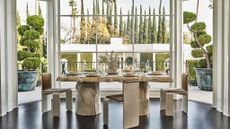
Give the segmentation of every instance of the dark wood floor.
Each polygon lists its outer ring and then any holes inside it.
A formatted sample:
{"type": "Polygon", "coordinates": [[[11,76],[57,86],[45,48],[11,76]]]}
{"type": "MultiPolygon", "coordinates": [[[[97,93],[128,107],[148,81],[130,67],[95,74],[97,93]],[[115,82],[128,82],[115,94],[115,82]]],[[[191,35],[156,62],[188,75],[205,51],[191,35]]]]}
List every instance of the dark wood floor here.
{"type": "MultiPolygon", "coordinates": [[[[62,103],[62,109],[60,118],[52,118],[51,112],[42,115],[41,113],[40,102],[34,102],[19,106],[19,108],[11,112],[5,116],[0,119],[0,128],[3,129],[122,129],[122,122],[123,124],[122,115],[122,104],[116,103],[114,102],[110,103],[110,123],[109,127],[103,127],[102,115],[94,117],[84,117],[78,116],[73,112],[65,112],[65,103],[62,103]]],[[[187,116],[182,113],[179,108],[175,109],[174,117],[165,117],[162,112],[160,114],[159,107],[159,99],[151,99],[151,113],[150,117],[140,117],[140,123],[139,127],[134,128],[137,129],[230,129],[230,118],[223,116],[222,114],[211,108],[211,105],[204,104],[196,102],[189,102],[189,112],[187,116]]],[[[177,105],[181,102],[177,102],[176,105],[177,105]]]]}

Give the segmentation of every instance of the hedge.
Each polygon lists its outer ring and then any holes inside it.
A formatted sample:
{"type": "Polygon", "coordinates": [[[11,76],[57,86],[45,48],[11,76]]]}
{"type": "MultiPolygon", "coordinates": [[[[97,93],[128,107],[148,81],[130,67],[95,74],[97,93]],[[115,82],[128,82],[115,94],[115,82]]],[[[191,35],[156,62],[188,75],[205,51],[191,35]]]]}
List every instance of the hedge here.
{"type": "Polygon", "coordinates": [[[67,69],[68,67],[68,71],[75,72],[77,72],[77,63],[76,65],[77,59],[77,54],[61,54],[61,58],[64,58],[68,60],[68,64],[69,62],[67,69]]]}
{"type": "Polygon", "coordinates": [[[166,70],[164,65],[165,65],[166,58],[167,59],[171,56],[168,54],[157,54],[155,55],[156,57],[156,71],[165,71],[166,70]]]}

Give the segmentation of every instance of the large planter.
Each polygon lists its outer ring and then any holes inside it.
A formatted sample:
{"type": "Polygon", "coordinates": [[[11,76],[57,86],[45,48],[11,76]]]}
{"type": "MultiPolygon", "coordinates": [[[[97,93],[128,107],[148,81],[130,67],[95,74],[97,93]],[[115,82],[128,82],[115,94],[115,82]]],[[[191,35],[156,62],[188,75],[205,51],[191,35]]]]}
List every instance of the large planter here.
{"type": "Polygon", "coordinates": [[[29,91],[34,90],[34,89],[36,86],[37,78],[36,80],[37,76],[37,71],[18,71],[18,91],[29,91]]]}
{"type": "Polygon", "coordinates": [[[196,73],[197,83],[198,86],[201,90],[212,91],[212,79],[213,81],[212,77],[213,79],[212,74],[212,69],[202,68],[195,68],[196,73]]]}

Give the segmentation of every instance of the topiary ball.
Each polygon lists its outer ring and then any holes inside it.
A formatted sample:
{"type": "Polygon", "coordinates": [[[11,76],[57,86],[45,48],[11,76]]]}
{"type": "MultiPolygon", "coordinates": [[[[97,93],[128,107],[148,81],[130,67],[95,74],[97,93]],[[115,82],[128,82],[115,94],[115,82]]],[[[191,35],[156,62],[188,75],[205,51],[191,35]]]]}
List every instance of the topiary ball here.
{"type": "Polygon", "coordinates": [[[207,63],[205,59],[202,59],[198,61],[197,66],[199,68],[207,68],[207,63]]]}
{"type": "Polygon", "coordinates": [[[25,31],[30,30],[30,27],[27,25],[23,25],[19,27],[18,28],[18,33],[22,36],[24,36],[25,31]]]}
{"type": "Polygon", "coordinates": [[[34,28],[43,28],[44,24],[44,20],[41,16],[35,15],[31,16],[28,16],[26,20],[26,22],[28,25],[33,27],[34,28]]]}
{"type": "Polygon", "coordinates": [[[201,34],[198,38],[198,40],[202,45],[210,43],[212,39],[210,35],[206,34],[202,35],[201,34]]]}
{"type": "Polygon", "coordinates": [[[191,12],[184,11],[186,12],[183,13],[184,21],[183,20],[184,24],[187,24],[192,22],[196,20],[197,19],[197,15],[195,13],[191,12]]]}
{"type": "Polygon", "coordinates": [[[33,55],[29,52],[24,50],[19,50],[17,53],[18,61],[21,61],[27,58],[32,56],[33,55]]]}
{"type": "Polygon", "coordinates": [[[198,22],[196,23],[195,23],[191,26],[191,30],[194,32],[200,32],[205,30],[206,28],[206,24],[203,22],[198,22]]]}
{"type": "Polygon", "coordinates": [[[196,41],[192,41],[190,44],[191,47],[194,48],[200,48],[200,47],[196,41]]]}
{"type": "Polygon", "coordinates": [[[27,30],[27,32],[26,30],[24,34],[26,39],[30,40],[34,40],[39,38],[40,37],[40,33],[38,31],[34,30],[27,30]]]}
{"type": "Polygon", "coordinates": [[[207,53],[208,51],[209,56],[212,56],[213,54],[213,45],[210,45],[206,47],[207,53]]]}
{"type": "Polygon", "coordinates": [[[25,59],[22,64],[23,68],[25,68],[29,70],[33,70],[37,69],[40,65],[40,59],[36,57],[29,57],[25,59]]]}
{"type": "Polygon", "coordinates": [[[197,35],[198,38],[201,34],[202,35],[207,34],[207,32],[205,31],[200,31],[196,33],[197,35]]]}
{"type": "Polygon", "coordinates": [[[203,51],[200,49],[195,49],[191,51],[191,55],[195,58],[199,58],[203,57],[203,51]]]}

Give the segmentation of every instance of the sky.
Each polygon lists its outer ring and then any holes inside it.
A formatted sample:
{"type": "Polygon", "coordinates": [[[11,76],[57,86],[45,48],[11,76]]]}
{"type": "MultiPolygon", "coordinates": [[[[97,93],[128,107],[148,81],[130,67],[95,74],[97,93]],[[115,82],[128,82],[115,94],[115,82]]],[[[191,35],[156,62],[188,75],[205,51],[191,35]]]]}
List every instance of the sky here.
{"type": "MultiPolygon", "coordinates": [[[[200,0],[199,13],[198,18],[198,22],[200,21],[204,21],[206,23],[207,29],[206,27],[207,33],[212,35],[213,31],[213,17],[212,8],[211,10],[208,6],[210,5],[210,0],[200,0]]],[[[196,0],[189,0],[191,1],[187,1],[183,3],[184,12],[185,11],[189,11],[196,12],[196,7],[197,3],[196,0]]],[[[187,27],[184,27],[184,31],[189,31],[185,28],[187,27]]]]}
{"type": "MultiPolygon", "coordinates": [[[[209,8],[208,7],[210,3],[210,0],[200,0],[200,8],[199,12],[200,12],[198,19],[198,21],[205,21],[207,25],[207,32],[210,34],[212,34],[212,10],[209,8]]],[[[17,0],[17,9],[19,12],[20,17],[21,15],[22,24],[25,24],[26,14],[26,8],[27,2],[28,2],[30,14],[32,15],[35,14],[35,0],[17,0]]],[[[135,0],[134,5],[139,7],[139,5],[142,4],[142,5],[143,10],[149,11],[148,10],[150,4],[152,8],[154,8],[158,9],[159,4],[159,0],[135,0]]],[[[123,10],[123,14],[127,14],[129,8],[130,10],[132,5],[132,0],[117,0],[118,9],[121,7],[123,10]]],[[[183,3],[184,12],[185,11],[191,11],[195,12],[196,10],[196,0],[191,0],[183,3]]],[[[70,0],[61,0],[61,14],[70,14],[70,8],[68,5],[68,1],[70,0]]],[[[85,10],[85,14],[88,7],[90,14],[92,14],[92,1],[94,0],[84,0],[85,10]]],[[[43,16],[46,17],[46,2],[42,1],[41,0],[40,4],[42,11],[43,16]]],[[[169,0],[163,0],[163,6],[165,6],[166,10],[166,14],[169,14],[169,3],[168,5],[169,0]]],[[[80,8],[80,0],[76,0],[78,1],[78,8],[80,8]]],[[[186,27],[184,27],[184,31],[187,31],[186,27]]]]}

